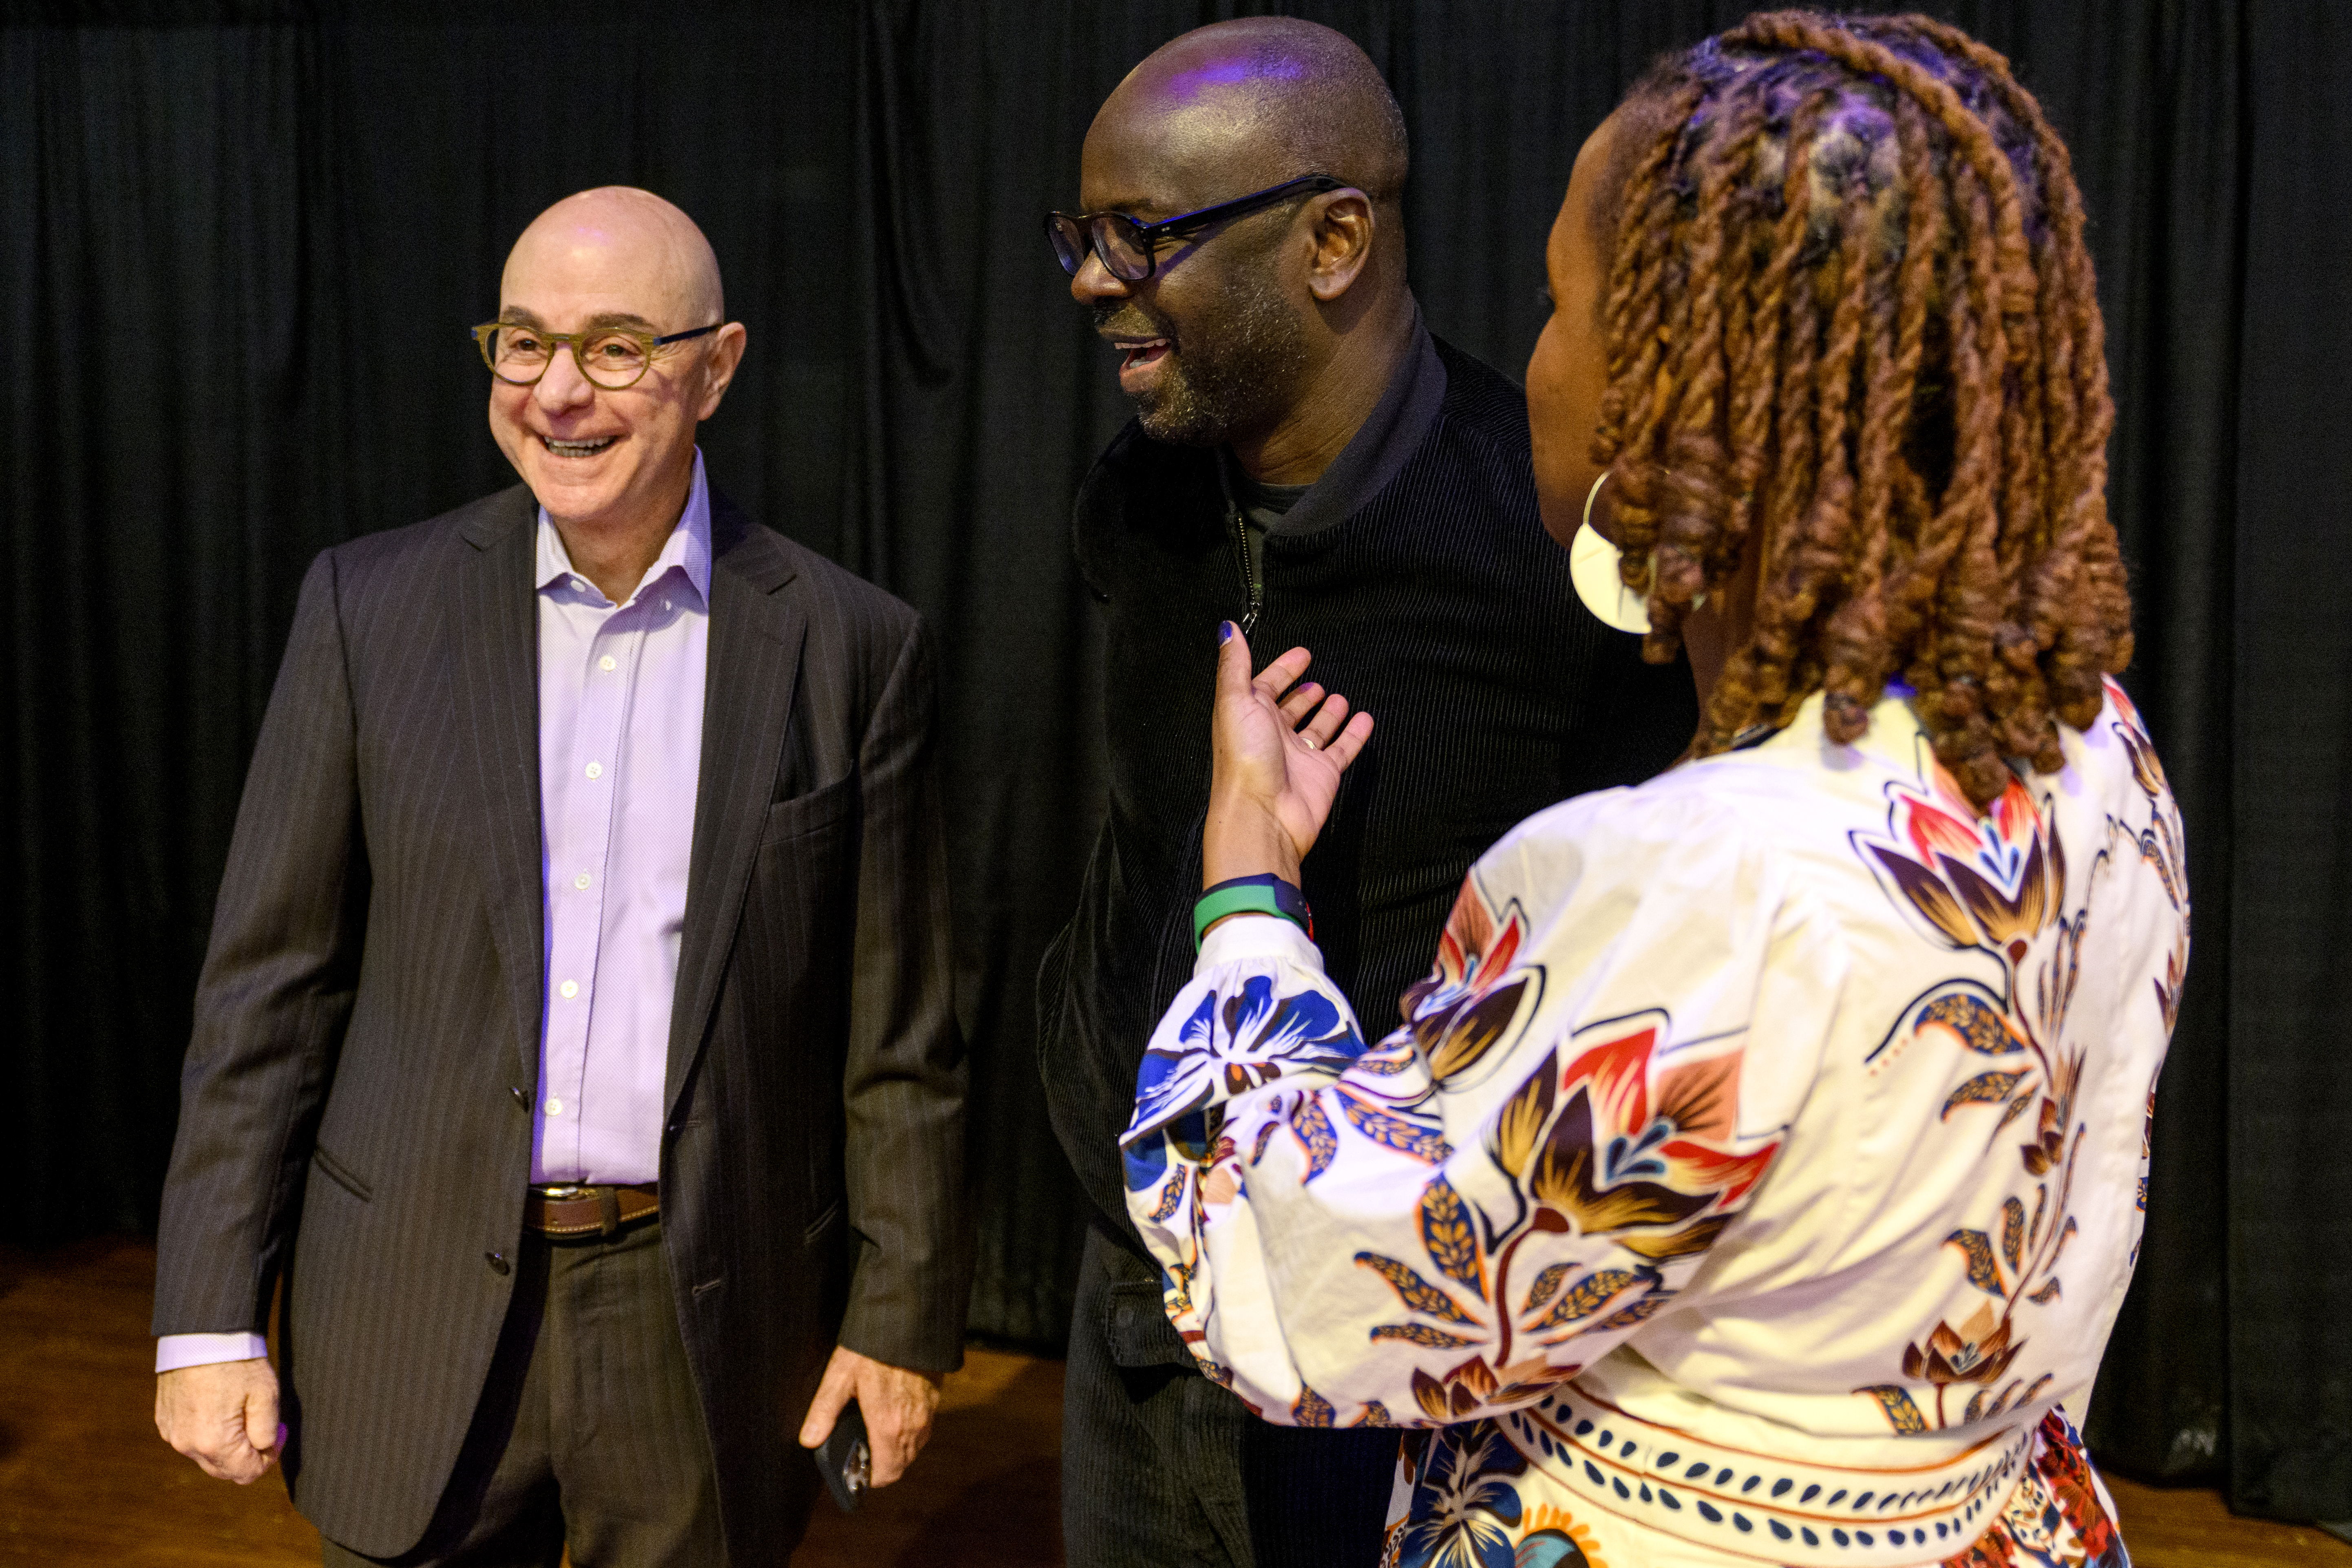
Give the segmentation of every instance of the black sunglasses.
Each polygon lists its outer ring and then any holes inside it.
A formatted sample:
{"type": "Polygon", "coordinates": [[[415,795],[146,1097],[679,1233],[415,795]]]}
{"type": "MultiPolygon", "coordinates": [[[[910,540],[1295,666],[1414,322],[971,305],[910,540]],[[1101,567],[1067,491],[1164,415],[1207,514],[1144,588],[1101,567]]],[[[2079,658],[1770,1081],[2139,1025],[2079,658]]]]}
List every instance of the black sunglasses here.
{"type": "Polygon", "coordinates": [[[1318,194],[1348,188],[1346,183],[1326,174],[1310,174],[1235,199],[1149,224],[1115,212],[1073,215],[1052,211],[1046,215],[1046,228],[1058,260],[1066,273],[1076,276],[1091,248],[1112,276],[1130,284],[1142,281],[1154,275],[1158,242],[1265,208],[1298,194],[1318,194]]]}

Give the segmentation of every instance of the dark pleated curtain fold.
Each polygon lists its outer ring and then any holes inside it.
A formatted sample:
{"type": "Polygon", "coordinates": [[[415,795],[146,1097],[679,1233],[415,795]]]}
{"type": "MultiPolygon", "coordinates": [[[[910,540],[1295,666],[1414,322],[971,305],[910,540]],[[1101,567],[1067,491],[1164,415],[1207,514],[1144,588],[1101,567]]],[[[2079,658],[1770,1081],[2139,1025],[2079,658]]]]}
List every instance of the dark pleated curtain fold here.
{"type": "Polygon", "coordinates": [[[248,752],[290,616],[300,561],[347,531],[352,405],[341,351],[350,237],[340,224],[317,37],[306,29],[266,27],[0,30],[0,332],[11,346],[0,488],[7,510],[6,712],[0,811],[9,828],[0,919],[18,933],[1,951],[14,1079],[0,1112],[0,1168],[37,1236],[149,1226],[169,1146],[188,1000],[248,752]]]}
{"type": "Polygon", "coordinates": [[[2294,1518],[2352,1520],[2352,1163],[2344,1158],[2352,1110],[2352,1032],[2342,999],[2352,942],[2352,621],[2328,601],[2352,576],[2352,459],[2343,390],[2352,341],[2352,218],[2344,171],[2352,165],[2352,17],[2326,0],[2255,0],[2247,10],[2241,371],[2235,424],[2237,520],[2229,604],[2234,668],[2228,705],[2212,717],[2235,751],[2216,767],[2236,804],[2227,863],[2208,858],[2207,885],[2228,879],[2231,917],[2219,930],[2200,921],[2198,940],[2227,954],[2206,980],[2223,994],[2225,1159],[2176,1179],[2223,1185],[2226,1237],[2219,1253],[2229,1340],[2228,1454],[2232,1497],[2248,1510],[2294,1518]]]}
{"type": "MultiPolygon", "coordinates": [[[[504,250],[533,212],[573,188],[622,180],[672,195],[709,231],[752,350],[705,444],[715,481],[758,515],[911,600],[940,634],[961,1012],[975,1050],[972,1180],[982,1207],[975,1328],[1050,1344],[1066,1319],[1077,1202],[1042,1110],[1031,998],[1037,955],[1066,913],[1100,805],[1098,629],[1066,556],[1068,499],[1126,409],[1037,229],[1044,207],[1076,201],[1078,142],[1099,99],[1159,41],[1248,5],[1039,0],[724,6],[668,23],[631,6],[509,6],[170,5],[172,24],[0,27],[0,320],[15,350],[0,458],[9,578],[0,813],[12,828],[0,874],[14,1090],[0,1116],[0,1171],[33,1233],[50,1238],[149,1224],[172,1126],[189,994],[245,764],[307,557],[327,542],[416,520],[510,480],[482,422],[482,374],[462,329],[492,312],[504,250]]],[[[2352,37],[2324,0],[2170,0],[2137,6],[1982,1],[1934,7],[2012,55],[2071,145],[2091,213],[2119,417],[2109,493],[2135,576],[2140,651],[2127,682],[2149,714],[2188,818],[2198,915],[2193,971],[2158,1109],[2148,1237],[2090,1415],[2108,1461],[2147,1475],[2226,1477],[2241,1507],[2293,1517],[2352,1517],[2352,1231],[2338,1147],[2352,1119],[2352,1055],[2332,1005],[2352,911],[2345,833],[2352,635],[2328,591],[2352,570],[2339,384],[2346,357],[2352,37]]],[[[1651,56],[1736,20],[1741,8],[1687,0],[1614,6],[1516,0],[1363,0],[1295,7],[1358,38],[1394,82],[1414,136],[1410,265],[1433,328],[1516,375],[1540,324],[1541,247],[1579,142],[1651,56]]]]}

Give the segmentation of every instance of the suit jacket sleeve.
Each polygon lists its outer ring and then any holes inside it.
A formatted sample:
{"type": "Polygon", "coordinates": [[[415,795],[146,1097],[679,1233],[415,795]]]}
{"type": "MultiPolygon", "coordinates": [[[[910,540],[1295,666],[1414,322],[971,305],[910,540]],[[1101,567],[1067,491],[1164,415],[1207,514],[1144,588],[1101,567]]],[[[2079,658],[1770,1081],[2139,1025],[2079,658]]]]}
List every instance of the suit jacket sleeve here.
{"type": "Polygon", "coordinates": [[[154,1333],[264,1331],[275,1277],[290,1242],[299,1193],[332,1062],[354,1001],[368,876],[359,823],[353,711],[331,552],[313,562],[300,590],[293,628],[250,764],[194,1003],[193,1034],[183,1069],[180,1119],[162,1201],[154,1333]]]}
{"type": "Polygon", "coordinates": [[[948,885],[934,740],[936,696],[927,635],[917,621],[910,626],[859,749],[863,822],[849,1037],[845,1080],[848,1216],[861,1245],[840,1342],[887,1364],[940,1373],[960,1365],[968,1286],[963,1121],[967,1067],[952,1003],[948,885]]]}

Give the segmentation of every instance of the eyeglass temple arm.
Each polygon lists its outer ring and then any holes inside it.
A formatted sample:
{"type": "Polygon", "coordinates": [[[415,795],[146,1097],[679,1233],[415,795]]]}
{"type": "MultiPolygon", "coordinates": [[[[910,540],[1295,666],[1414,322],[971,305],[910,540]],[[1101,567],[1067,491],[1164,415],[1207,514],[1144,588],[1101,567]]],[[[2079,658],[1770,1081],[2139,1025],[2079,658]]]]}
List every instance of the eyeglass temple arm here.
{"type": "Polygon", "coordinates": [[[1238,217],[1286,198],[1304,187],[1318,195],[1347,188],[1346,183],[1329,175],[1318,174],[1306,176],[1228,202],[1179,215],[1150,225],[1137,225],[1145,233],[1170,235],[1180,233],[1184,226],[1202,224],[1229,216],[1238,217]]]}

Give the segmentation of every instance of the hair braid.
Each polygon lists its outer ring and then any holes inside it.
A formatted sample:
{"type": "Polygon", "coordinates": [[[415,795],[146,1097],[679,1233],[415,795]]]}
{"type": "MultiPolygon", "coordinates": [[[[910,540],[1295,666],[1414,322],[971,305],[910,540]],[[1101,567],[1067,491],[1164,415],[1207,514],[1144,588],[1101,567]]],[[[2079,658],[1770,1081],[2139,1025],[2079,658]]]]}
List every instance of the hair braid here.
{"type": "MultiPolygon", "coordinates": [[[[1648,150],[1628,177],[1622,203],[1625,216],[1624,232],[1634,242],[1618,244],[1603,314],[1611,351],[1610,378],[1594,441],[1594,458],[1606,466],[1620,451],[1633,389],[1645,385],[1654,374],[1660,349],[1656,330],[1664,289],[1664,235],[1652,212],[1673,199],[1659,189],[1664,171],[1676,148],[1671,137],[1648,150]]],[[[1665,118],[1677,122],[1696,108],[1701,93],[1693,86],[1665,108],[1665,118]]]]}
{"type": "Polygon", "coordinates": [[[1896,100],[1894,116],[1905,205],[1904,249],[1888,303],[1892,319],[1880,321],[1878,331],[1892,337],[1874,352],[1872,381],[1865,396],[1865,428],[1858,465],[1865,556],[1852,594],[1827,628],[1832,655],[1824,724],[1835,741],[1855,740],[1892,669],[1888,595],[1908,567],[1926,506],[1925,485],[1905,449],[1927,342],[1936,258],[1945,226],[1940,175],[1930,154],[1921,110],[1908,100],[1896,100]]]}
{"type": "Polygon", "coordinates": [[[1824,622],[1824,731],[1843,744],[1857,740],[1867,729],[1868,711],[1883,687],[1886,672],[1878,664],[1884,634],[1880,590],[1890,566],[1895,464],[1899,428],[1891,413],[1896,403],[1892,389],[1902,374],[1897,351],[1899,303],[1895,290],[1883,276],[1870,282],[1862,423],[1857,444],[1847,581],[1844,595],[1824,622]]]}
{"type": "Polygon", "coordinates": [[[1704,755],[1759,723],[1785,723],[1815,690],[1832,741],[1859,739],[1888,679],[1906,679],[1937,755],[1979,804],[2006,786],[2011,756],[2059,766],[2058,724],[2088,725],[2131,648],[2125,569],[2104,505],[2105,445],[2112,426],[2102,327],[2079,196],[2064,146],[2001,56],[1947,25],[1917,17],[1852,18],[1784,12],[1759,16],[1656,68],[1633,93],[1604,309],[1610,377],[1593,455],[1619,476],[1625,581],[1650,598],[1649,658],[1671,658],[1694,601],[1722,587],[1753,552],[1759,578],[1752,632],[1728,653],[1694,745],[1704,755]]]}

